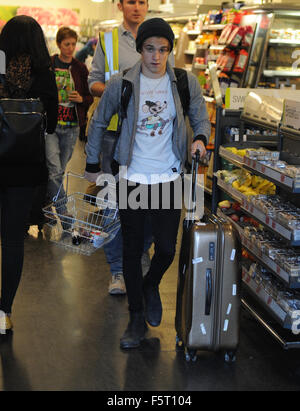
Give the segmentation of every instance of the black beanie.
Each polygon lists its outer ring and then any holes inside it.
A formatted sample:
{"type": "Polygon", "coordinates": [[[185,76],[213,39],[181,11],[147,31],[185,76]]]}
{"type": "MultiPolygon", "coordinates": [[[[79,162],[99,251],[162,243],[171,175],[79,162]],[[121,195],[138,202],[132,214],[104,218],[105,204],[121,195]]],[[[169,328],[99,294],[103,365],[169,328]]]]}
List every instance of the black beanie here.
{"type": "Polygon", "coordinates": [[[152,37],[164,37],[169,41],[170,45],[170,52],[173,48],[174,34],[170,26],[166,21],[161,18],[152,18],[148,19],[141,24],[138,29],[136,41],[136,50],[141,53],[143,43],[147,38],[152,37]]]}

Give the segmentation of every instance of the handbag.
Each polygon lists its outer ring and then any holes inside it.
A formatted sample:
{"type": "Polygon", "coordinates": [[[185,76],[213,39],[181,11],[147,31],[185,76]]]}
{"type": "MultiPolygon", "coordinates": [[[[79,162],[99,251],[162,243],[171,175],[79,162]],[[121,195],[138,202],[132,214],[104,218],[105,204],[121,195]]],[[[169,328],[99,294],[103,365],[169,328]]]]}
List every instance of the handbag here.
{"type": "MultiPolygon", "coordinates": [[[[45,161],[45,141],[46,119],[43,103],[39,99],[33,98],[0,98],[0,161],[1,165],[35,165],[45,161]]],[[[1,75],[1,82],[5,81],[1,75]]]]}

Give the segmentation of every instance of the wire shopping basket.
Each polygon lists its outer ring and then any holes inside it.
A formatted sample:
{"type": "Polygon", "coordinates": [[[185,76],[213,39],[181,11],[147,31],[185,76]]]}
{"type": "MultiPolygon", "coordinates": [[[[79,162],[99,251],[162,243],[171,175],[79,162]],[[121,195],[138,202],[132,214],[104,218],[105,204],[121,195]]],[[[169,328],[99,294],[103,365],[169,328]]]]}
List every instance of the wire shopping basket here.
{"type": "MultiPolygon", "coordinates": [[[[81,254],[90,255],[113,239],[120,227],[119,213],[116,201],[107,200],[107,196],[103,197],[86,194],[85,192],[77,191],[68,194],[70,176],[85,182],[87,187],[88,182],[82,176],[69,172],[66,175],[66,187],[65,194],[60,195],[63,191],[63,182],[51,204],[42,209],[47,219],[47,224],[51,229],[49,240],[68,250],[81,254]]],[[[78,183],[75,187],[78,188],[78,183]]],[[[115,189],[115,187],[110,188],[115,189]]]]}

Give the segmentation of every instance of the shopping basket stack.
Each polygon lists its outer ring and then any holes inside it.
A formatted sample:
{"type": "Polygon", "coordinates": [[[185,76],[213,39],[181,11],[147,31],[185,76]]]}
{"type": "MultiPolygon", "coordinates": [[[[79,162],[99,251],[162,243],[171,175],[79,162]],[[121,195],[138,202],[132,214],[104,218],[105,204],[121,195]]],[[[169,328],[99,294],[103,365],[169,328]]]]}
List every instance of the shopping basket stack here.
{"type": "Polygon", "coordinates": [[[59,197],[59,193],[61,188],[51,204],[43,208],[47,221],[47,225],[51,228],[49,238],[53,242],[64,248],[74,252],[86,255],[90,255],[105,244],[112,240],[119,229],[120,225],[118,209],[115,201],[108,200],[106,195],[104,198],[99,195],[95,196],[79,191],[68,194],[68,180],[70,176],[82,179],[84,177],[71,173],[67,173],[66,177],[67,181],[66,190],[66,195],[59,197]]]}

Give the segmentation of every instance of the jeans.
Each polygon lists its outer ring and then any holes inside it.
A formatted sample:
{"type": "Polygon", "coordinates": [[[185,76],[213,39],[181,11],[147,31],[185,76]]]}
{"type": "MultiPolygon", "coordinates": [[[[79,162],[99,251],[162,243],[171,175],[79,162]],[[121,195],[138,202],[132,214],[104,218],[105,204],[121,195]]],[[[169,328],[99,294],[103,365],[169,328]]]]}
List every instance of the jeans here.
{"type": "MultiPolygon", "coordinates": [[[[103,247],[107,262],[110,266],[110,270],[112,275],[123,272],[123,241],[122,232],[119,227],[118,232],[114,233],[114,238],[108,243],[103,246],[103,247]]],[[[146,252],[151,246],[153,240],[152,237],[152,230],[149,218],[145,226],[144,244],[144,248],[143,252],[146,252]]],[[[109,211],[107,211],[106,215],[109,215],[109,211]]]]}
{"type": "MultiPolygon", "coordinates": [[[[148,208],[144,209],[140,208],[132,210],[129,206],[119,210],[120,216],[123,239],[123,270],[129,306],[129,311],[143,311],[143,279],[141,262],[141,258],[143,251],[146,220],[150,221],[154,242],[154,254],[152,258],[150,268],[147,274],[147,282],[154,286],[158,286],[164,274],[172,263],[175,255],[177,236],[181,213],[181,209],[175,208],[175,204],[171,201],[169,209],[163,209],[161,202],[158,209],[151,209],[151,199],[149,193],[149,199],[148,208]]],[[[171,191],[171,200],[174,188],[173,183],[170,183],[171,191]]],[[[128,187],[128,197],[130,193],[135,187],[128,187]]],[[[163,192],[165,185],[160,185],[163,192]]],[[[148,187],[149,192],[151,187],[148,187]]]]}
{"type": "Polygon", "coordinates": [[[61,187],[63,180],[63,178],[67,164],[71,158],[73,153],[77,138],[79,134],[79,126],[70,127],[57,125],[55,132],[52,134],[48,134],[46,138],[46,153],[47,165],[49,172],[48,191],[47,195],[49,201],[52,201],[54,196],[56,196],[60,187],[61,189],[58,199],[65,197],[65,191],[63,186],[61,187]]]}
{"type": "Polygon", "coordinates": [[[1,302],[0,309],[6,313],[10,313],[15,295],[18,288],[22,273],[24,253],[24,234],[25,226],[28,220],[28,216],[32,205],[34,191],[34,187],[0,187],[0,209],[1,241],[2,256],[1,269],[1,302]]]}

